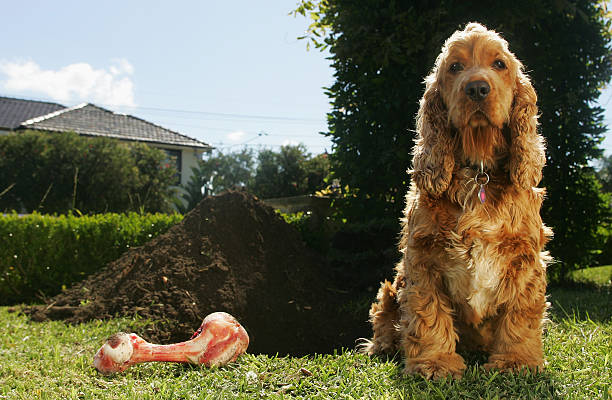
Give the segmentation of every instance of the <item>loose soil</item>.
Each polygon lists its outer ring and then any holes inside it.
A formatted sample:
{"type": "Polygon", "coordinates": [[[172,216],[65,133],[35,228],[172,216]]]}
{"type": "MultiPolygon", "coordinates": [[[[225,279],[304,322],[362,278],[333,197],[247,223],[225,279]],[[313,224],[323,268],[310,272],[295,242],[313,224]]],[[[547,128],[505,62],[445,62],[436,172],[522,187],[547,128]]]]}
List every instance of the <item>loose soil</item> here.
{"type": "Polygon", "coordinates": [[[369,334],[364,315],[356,318],[350,311],[349,297],[333,285],[326,275],[327,267],[325,261],[306,247],[297,231],[281,219],[272,209],[256,198],[243,192],[234,191],[206,198],[179,223],[163,234],[140,247],[131,249],[116,261],[110,263],[101,271],[51,299],[44,306],[33,306],[25,311],[35,320],[60,319],[72,323],[137,314],[156,322],[144,332],[136,332],[149,340],[161,343],[181,341],[189,338],[207,314],[217,311],[225,311],[235,316],[245,327],[252,340],[248,352],[255,353],[299,355],[328,352],[340,347],[354,347],[357,337],[369,334]]]}

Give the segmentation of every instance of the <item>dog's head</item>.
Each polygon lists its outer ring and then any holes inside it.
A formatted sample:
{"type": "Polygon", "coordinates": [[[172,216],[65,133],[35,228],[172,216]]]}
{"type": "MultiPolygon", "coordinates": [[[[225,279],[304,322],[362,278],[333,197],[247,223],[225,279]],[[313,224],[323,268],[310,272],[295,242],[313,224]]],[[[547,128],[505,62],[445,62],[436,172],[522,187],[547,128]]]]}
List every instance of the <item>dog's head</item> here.
{"type": "Polygon", "coordinates": [[[418,135],[414,153],[413,172],[417,185],[437,196],[448,186],[455,163],[455,152],[463,159],[459,161],[474,164],[482,162],[489,167],[495,167],[496,155],[502,152],[510,152],[510,175],[513,182],[525,187],[536,186],[541,177],[541,169],[544,163],[543,142],[537,132],[537,96],[520,62],[508,47],[508,43],[498,34],[477,23],[470,23],[461,31],[456,31],[445,43],[432,71],[426,79],[426,91],[421,101],[417,122],[418,135]],[[509,137],[503,136],[506,126],[510,132],[509,137]]]}
{"type": "Polygon", "coordinates": [[[509,120],[512,104],[517,88],[521,84],[516,80],[521,73],[522,65],[514,55],[509,51],[507,42],[496,33],[488,30],[479,24],[471,23],[462,31],[455,32],[446,42],[436,62],[435,79],[441,96],[448,109],[449,122],[459,130],[491,126],[501,129],[509,120]]]}

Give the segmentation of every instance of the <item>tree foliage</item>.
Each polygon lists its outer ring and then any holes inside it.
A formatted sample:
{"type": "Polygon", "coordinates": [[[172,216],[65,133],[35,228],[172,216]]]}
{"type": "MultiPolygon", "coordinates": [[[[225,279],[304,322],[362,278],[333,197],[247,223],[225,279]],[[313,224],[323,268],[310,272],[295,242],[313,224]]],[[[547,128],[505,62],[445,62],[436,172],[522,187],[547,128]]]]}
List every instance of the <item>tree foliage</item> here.
{"type": "Polygon", "coordinates": [[[511,49],[524,63],[538,94],[540,111],[541,132],[547,138],[548,150],[543,185],[547,187],[548,197],[543,209],[544,220],[555,230],[555,237],[549,247],[558,262],[567,267],[589,264],[601,243],[597,230],[610,216],[610,211],[601,193],[589,161],[602,155],[598,146],[605,130],[601,108],[594,106],[602,85],[609,81],[612,73],[610,55],[610,17],[603,2],[586,0],[502,1],[479,2],[473,1],[445,0],[439,2],[366,0],[358,2],[347,0],[302,0],[295,12],[312,18],[308,39],[318,47],[329,49],[336,80],[327,91],[334,107],[329,115],[329,136],[333,143],[333,173],[351,187],[354,201],[350,202],[347,211],[356,216],[390,215],[394,218],[400,213],[409,177],[404,172],[410,166],[418,101],[424,90],[423,79],[432,67],[444,41],[453,31],[463,28],[467,22],[478,21],[499,32],[509,41],[511,49]]]}
{"type": "Polygon", "coordinates": [[[161,151],[143,144],[127,144],[107,138],[86,138],[73,133],[58,133],[28,131],[0,136],[0,211],[12,210],[28,212],[63,213],[74,210],[85,213],[138,211],[169,212],[173,191],[170,186],[174,178],[175,170],[162,164],[165,154],[161,151]]]}
{"type": "Polygon", "coordinates": [[[255,162],[253,149],[243,148],[241,151],[226,153],[217,152],[216,155],[209,158],[201,163],[200,174],[212,181],[212,193],[217,194],[225,190],[236,187],[245,187],[250,186],[253,179],[255,162]]]}
{"type": "Polygon", "coordinates": [[[282,146],[278,152],[270,150],[261,150],[258,155],[257,167],[254,180],[251,188],[252,192],[263,198],[284,197],[306,194],[311,194],[325,185],[324,180],[329,172],[329,163],[326,153],[312,158],[303,144],[282,146]]]}
{"type": "Polygon", "coordinates": [[[330,168],[330,164],[326,154],[312,156],[303,144],[282,146],[278,151],[263,149],[256,154],[253,150],[245,148],[239,151],[226,153],[217,151],[204,160],[200,162],[198,168],[193,169],[193,175],[189,183],[183,187],[185,193],[182,197],[189,203],[182,211],[191,210],[204,196],[202,187],[208,187],[209,194],[217,194],[225,190],[233,188],[243,188],[262,198],[293,196],[313,193],[317,190],[323,188],[330,168]]]}
{"type": "Polygon", "coordinates": [[[193,208],[202,200],[205,195],[211,195],[220,193],[225,190],[230,189],[250,186],[253,178],[254,170],[254,151],[244,147],[241,151],[225,153],[218,150],[208,155],[206,159],[199,161],[198,166],[192,169],[192,175],[188,183],[182,186],[184,192],[182,196],[187,204],[177,204],[178,211],[185,212],[193,208]]]}

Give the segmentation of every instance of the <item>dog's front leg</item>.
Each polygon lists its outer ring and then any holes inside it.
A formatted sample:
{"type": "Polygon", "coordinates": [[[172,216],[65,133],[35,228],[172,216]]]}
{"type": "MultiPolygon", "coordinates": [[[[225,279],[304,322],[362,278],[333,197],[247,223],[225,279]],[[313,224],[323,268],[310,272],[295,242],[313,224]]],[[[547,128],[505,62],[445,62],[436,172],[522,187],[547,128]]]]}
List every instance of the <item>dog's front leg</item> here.
{"type": "Polygon", "coordinates": [[[444,293],[442,279],[434,266],[423,266],[410,269],[414,272],[405,287],[399,290],[398,297],[401,313],[400,327],[402,348],[405,358],[405,374],[419,374],[427,378],[436,379],[446,377],[450,374],[454,377],[460,377],[466,367],[463,358],[456,353],[456,344],[458,337],[453,324],[453,310],[448,296],[444,293]]]}
{"type": "Polygon", "coordinates": [[[515,257],[515,261],[522,259],[522,263],[516,262],[511,264],[506,277],[500,285],[499,296],[502,302],[499,315],[495,321],[497,325],[488,363],[483,366],[487,369],[516,370],[527,368],[535,371],[543,367],[542,334],[542,326],[548,304],[545,297],[545,291],[546,283],[544,275],[544,262],[533,262],[533,257],[523,257],[515,257]]]}

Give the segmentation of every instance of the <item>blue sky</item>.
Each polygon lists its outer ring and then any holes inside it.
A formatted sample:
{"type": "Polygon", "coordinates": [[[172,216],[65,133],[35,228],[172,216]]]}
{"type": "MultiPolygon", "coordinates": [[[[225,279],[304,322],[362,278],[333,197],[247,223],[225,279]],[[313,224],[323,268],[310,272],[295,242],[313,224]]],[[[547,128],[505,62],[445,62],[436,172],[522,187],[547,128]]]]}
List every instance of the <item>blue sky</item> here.
{"type": "MultiPolygon", "coordinates": [[[[326,54],[315,50],[306,51],[306,42],[297,40],[309,24],[305,18],[288,15],[297,1],[275,0],[227,2],[199,1],[101,1],[50,1],[4,2],[0,32],[0,95],[58,102],[68,106],[89,102],[120,112],[128,113],[209,143],[224,150],[237,150],[246,145],[256,148],[303,143],[315,154],[331,149],[331,141],[317,132],[326,131],[326,114],[331,106],[322,88],[333,83],[333,72],[326,54]]],[[[601,95],[600,102],[605,108],[608,124],[612,125],[612,89],[601,95]]],[[[612,134],[604,143],[608,153],[612,153],[612,134]]]]}
{"type": "Polygon", "coordinates": [[[113,110],[128,113],[224,148],[239,149],[242,144],[273,146],[302,142],[315,154],[331,148],[330,140],[317,133],[326,129],[326,113],[330,107],[322,88],[331,84],[333,72],[325,55],[315,50],[307,51],[305,42],[297,40],[309,23],[305,18],[288,16],[295,3],[291,1],[234,2],[192,1],[174,2],[150,1],[43,1],[7,2],[3,5],[0,48],[0,95],[56,101],[68,106],[91,102],[113,110]]]}

